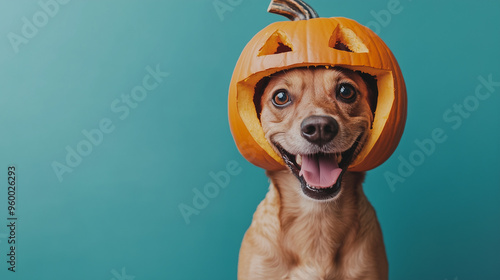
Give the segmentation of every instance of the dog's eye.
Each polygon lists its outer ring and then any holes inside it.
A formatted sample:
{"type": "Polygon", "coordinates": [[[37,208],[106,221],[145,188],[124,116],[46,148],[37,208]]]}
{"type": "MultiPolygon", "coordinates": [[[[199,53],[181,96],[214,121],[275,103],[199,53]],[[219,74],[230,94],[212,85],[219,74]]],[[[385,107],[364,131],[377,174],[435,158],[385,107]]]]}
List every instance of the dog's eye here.
{"type": "Polygon", "coordinates": [[[287,91],[283,89],[280,89],[275,92],[272,99],[273,104],[277,107],[283,107],[289,104],[291,100],[287,91]]]}
{"type": "Polygon", "coordinates": [[[339,85],[337,91],[337,96],[339,99],[340,97],[342,101],[347,102],[349,103],[354,101],[356,97],[357,93],[355,89],[352,85],[345,83],[343,83],[339,85]]]}

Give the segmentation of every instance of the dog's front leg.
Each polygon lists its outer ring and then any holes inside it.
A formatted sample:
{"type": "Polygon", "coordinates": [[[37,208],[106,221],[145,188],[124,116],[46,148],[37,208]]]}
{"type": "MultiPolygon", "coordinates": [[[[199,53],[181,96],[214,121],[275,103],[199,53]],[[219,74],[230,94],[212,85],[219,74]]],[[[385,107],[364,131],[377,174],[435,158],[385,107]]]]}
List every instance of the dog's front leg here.
{"type": "Polygon", "coordinates": [[[250,227],[245,234],[240,251],[238,269],[238,280],[259,280],[282,279],[288,279],[283,277],[287,272],[287,266],[283,259],[279,244],[279,238],[281,229],[279,216],[280,206],[280,199],[279,194],[275,186],[271,184],[265,199],[259,205],[255,213],[250,227]]]}

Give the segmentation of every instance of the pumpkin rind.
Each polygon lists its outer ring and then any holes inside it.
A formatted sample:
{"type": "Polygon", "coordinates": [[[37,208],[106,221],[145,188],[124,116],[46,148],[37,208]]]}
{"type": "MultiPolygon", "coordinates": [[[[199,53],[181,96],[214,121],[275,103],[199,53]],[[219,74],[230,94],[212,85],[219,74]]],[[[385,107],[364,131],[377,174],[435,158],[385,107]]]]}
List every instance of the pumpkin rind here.
{"type": "Polygon", "coordinates": [[[379,95],[373,125],[366,142],[361,151],[348,168],[351,171],[364,171],[372,169],[386,161],[395,150],[403,133],[406,117],[406,89],[400,68],[393,54],[385,44],[373,31],[351,19],[343,18],[314,18],[309,20],[289,21],[272,23],[254,36],[246,46],[239,58],[232,76],[229,92],[229,121],[232,134],[240,152],[250,162],[266,170],[277,170],[286,168],[283,160],[273,149],[265,138],[253,101],[255,85],[264,77],[286,69],[308,66],[337,66],[360,71],[376,76],[379,95]],[[259,55],[271,36],[277,36],[292,49],[282,53],[259,55]],[[338,50],[331,47],[332,36],[340,36],[339,32],[354,45],[353,52],[338,50]]]}

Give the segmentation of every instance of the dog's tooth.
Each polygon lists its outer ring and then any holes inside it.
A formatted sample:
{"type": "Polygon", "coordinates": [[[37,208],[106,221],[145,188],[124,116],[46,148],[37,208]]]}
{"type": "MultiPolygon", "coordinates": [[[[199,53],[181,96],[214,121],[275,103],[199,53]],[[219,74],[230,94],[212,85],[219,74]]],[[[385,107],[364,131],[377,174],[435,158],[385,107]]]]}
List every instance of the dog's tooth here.
{"type": "Polygon", "coordinates": [[[337,156],[337,161],[339,164],[342,160],[342,155],[340,152],[337,156]]]}
{"type": "Polygon", "coordinates": [[[296,163],[299,165],[301,165],[302,161],[302,157],[300,154],[296,156],[296,163]]]}

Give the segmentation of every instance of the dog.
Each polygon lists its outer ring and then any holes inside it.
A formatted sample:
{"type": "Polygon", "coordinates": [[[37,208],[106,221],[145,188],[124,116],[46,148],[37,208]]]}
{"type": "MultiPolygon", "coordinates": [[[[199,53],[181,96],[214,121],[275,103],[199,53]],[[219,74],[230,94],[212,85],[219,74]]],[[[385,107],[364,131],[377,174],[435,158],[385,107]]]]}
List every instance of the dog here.
{"type": "Polygon", "coordinates": [[[373,120],[377,94],[376,79],[365,73],[337,67],[305,67],[286,70],[265,78],[257,84],[254,101],[267,140],[289,167],[285,170],[265,172],[271,182],[269,191],[256,210],[252,222],[243,239],[239,255],[238,276],[240,280],[266,279],[315,280],[388,279],[388,264],[381,229],[374,210],[364,194],[362,187],[365,172],[351,172],[346,169],[362,148],[373,120]]]}

